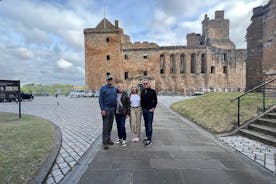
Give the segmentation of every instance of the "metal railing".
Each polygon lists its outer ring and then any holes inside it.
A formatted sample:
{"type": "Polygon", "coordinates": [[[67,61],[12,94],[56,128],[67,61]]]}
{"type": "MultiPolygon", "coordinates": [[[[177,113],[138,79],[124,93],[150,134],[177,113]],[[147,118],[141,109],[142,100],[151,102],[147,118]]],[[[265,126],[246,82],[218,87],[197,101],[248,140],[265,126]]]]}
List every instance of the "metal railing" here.
{"type": "Polygon", "coordinates": [[[259,109],[259,111],[264,112],[272,105],[276,104],[276,78],[275,78],[251,89],[247,91],[239,96],[231,100],[231,102],[237,100],[237,120],[238,126],[240,126],[241,112],[241,103],[242,97],[245,98],[250,95],[252,97],[250,98],[255,98],[258,105],[255,106],[257,107],[256,111],[257,113],[259,109]]]}

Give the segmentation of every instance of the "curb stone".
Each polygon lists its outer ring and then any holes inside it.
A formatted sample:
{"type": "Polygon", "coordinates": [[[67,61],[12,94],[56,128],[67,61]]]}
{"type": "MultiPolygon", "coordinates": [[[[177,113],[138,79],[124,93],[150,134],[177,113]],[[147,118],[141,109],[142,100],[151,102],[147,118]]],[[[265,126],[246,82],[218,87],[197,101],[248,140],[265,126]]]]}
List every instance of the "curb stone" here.
{"type": "MultiPolygon", "coordinates": [[[[38,170],[36,173],[36,176],[28,183],[33,184],[40,184],[45,183],[46,179],[52,168],[59,153],[61,146],[62,140],[61,131],[59,127],[52,122],[48,120],[45,121],[48,121],[50,125],[51,124],[54,129],[55,133],[55,137],[53,143],[52,149],[49,154],[48,156],[42,165],[38,170]]],[[[41,119],[43,119],[44,118],[38,117],[41,119]]]]}

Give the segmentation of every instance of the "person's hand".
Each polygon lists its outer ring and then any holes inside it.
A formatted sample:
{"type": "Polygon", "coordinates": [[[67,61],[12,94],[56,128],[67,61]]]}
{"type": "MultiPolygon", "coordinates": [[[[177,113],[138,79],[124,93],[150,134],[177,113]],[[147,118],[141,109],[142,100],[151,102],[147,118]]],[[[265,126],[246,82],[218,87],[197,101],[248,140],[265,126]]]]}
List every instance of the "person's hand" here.
{"type": "Polygon", "coordinates": [[[154,112],[155,108],[153,108],[148,111],[153,112],[154,112]]]}
{"type": "Polygon", "coordinates": [[[102,110],[101,113],[102,116],[105,116],[106,115],[106,111],[104,110],[102,110]]]}

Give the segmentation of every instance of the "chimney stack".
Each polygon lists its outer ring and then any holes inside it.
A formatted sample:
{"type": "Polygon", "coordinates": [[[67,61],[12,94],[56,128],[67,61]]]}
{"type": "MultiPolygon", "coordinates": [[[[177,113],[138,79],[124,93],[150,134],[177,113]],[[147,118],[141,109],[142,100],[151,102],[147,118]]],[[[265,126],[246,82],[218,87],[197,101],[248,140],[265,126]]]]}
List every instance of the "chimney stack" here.
{"type": "Polygon", "coordinates": [[[118,28],[119,28],[119,21],[117,20],[115,20],[115,27],[118,28]]]}

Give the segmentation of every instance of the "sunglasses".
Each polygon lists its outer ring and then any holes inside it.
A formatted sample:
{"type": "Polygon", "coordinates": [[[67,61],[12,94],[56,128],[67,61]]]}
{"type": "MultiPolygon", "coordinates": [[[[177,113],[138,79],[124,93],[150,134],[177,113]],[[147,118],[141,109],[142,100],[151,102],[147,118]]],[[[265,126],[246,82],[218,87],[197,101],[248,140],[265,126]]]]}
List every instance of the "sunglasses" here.
{"type": "Polygon", "coordinates": [[[149,83],[144,83],[142,84],[147,85],[149,83]]]}

